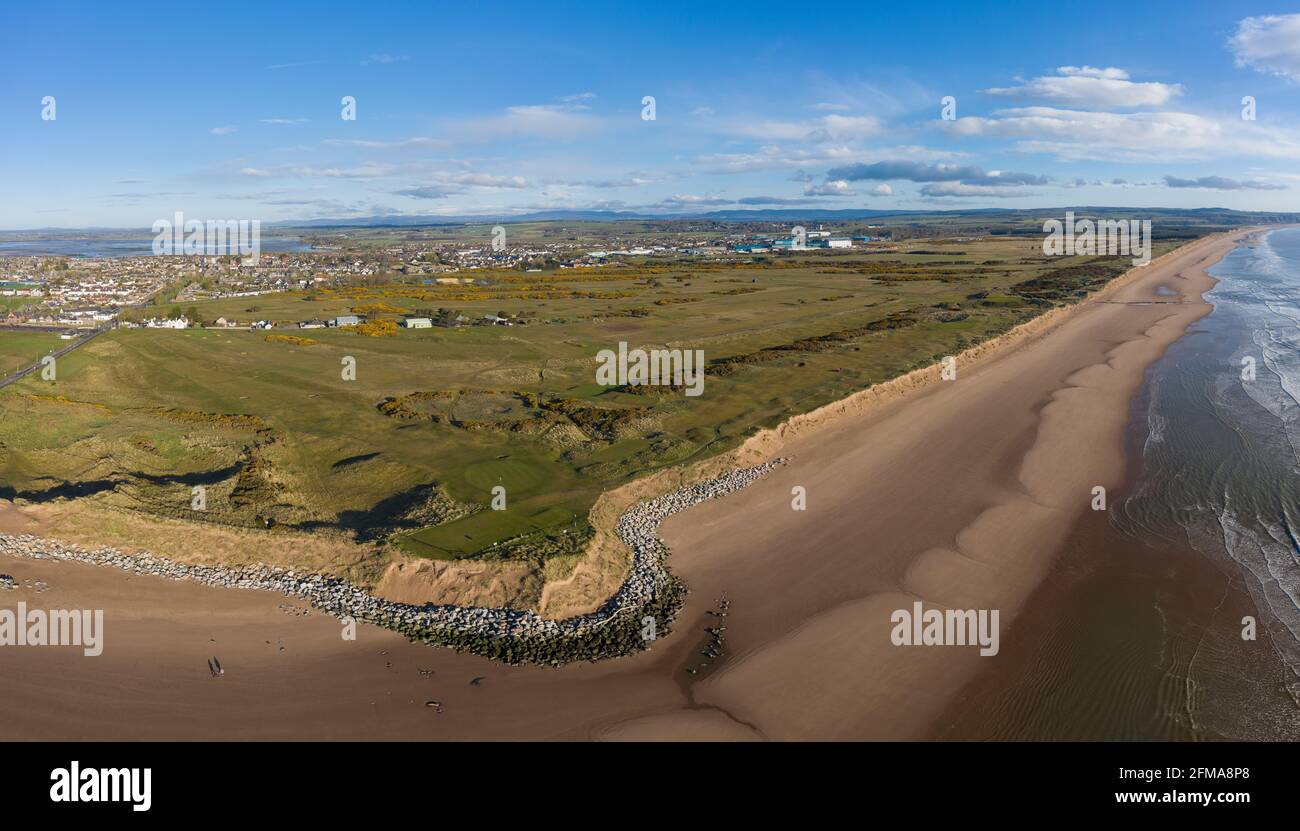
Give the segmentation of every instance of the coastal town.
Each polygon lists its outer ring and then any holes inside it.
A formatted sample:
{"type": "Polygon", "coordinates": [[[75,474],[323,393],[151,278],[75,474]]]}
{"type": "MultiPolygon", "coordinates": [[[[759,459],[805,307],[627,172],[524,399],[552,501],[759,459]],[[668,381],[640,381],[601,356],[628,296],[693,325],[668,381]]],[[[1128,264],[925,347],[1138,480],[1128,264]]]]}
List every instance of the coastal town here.
{"type": "MultiPolygon", "coordinates": [[[[115,326],[178,329],[204,325],[220,328],[325,328],[360,324],[365,317],[269,321],[252,315],[243,321],[225,318],[203,321],[176,311],[187,304],[324,288],[392,283],[426,286],[489,285],[503,273],[552,274],[571,269],[599,269],[624,265],[705,262],[744,262],[756,255],[781,256],[856,249],[880,254],[895,250],[888,230],[852,235],[817,227],[806,230],[786,224],[756,223],[702,233],[660,231],[628,238],[610,237],[611,247],[595,248],[582,244],[586,231],[563,229],[569,239],[562,243],[466,246],[462,240],[443,242],[418,241],[386,246],[354,245],[343,251],[336,236],[318,237],[307,250],[262,253],[253,265],[234,255],[0,256],[0,326],[85,330],[115,326]]],[[[504,316],[439,316],[431,311],[400,322],[406,328],[469,325],[516,325],[504,316]]]]}

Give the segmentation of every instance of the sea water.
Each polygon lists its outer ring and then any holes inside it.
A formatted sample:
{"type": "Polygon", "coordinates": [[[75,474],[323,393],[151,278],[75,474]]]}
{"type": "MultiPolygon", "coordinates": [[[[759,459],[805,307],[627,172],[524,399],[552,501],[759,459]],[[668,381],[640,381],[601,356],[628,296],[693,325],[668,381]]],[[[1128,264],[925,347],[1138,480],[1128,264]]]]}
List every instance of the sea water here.
{"type": "Polygon", "coordinates": [[[1128,534],[1186,545],[1238,572],[1257,609],[1258,622],[1289,671],[1287,687],[1300,700],[1300,458],[1300,229],[1279,229],[1231,252],[1208,272],[1220,281],[1206,296],[1214,310],[1191,327],[1149,370],[1145,406],[1147,427],[1136,484],[1113,514],[1115,525],[1128,534]]]}

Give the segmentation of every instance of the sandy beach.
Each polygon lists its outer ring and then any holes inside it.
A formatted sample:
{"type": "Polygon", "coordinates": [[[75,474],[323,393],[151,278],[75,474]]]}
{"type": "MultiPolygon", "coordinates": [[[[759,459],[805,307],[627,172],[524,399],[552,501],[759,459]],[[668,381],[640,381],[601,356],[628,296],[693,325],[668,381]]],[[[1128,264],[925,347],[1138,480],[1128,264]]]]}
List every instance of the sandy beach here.
{"type": "MultiPolygon", "coordinates": [[[[1211,307],[1200,297],[1214,282],[1204,271],[1247,235],[1242,232],[1195,242],[1117,281],[1095,298],[1041,323],[1032,334],[959,365],[956,380],[925,383],[818,418],[815,424],[755,444],[790,461],[747,489],[670,518],[660,531],[673,552],[668,565],[692,591],[672,634],[636,657],[560,668],[511,667],[414,644],[384,630],[361,625],[356,641],[341,640],[339,621],[267,592],[216,589],[61,562],[0,559],[0,570],[15,577],[21,588],[4,594],[3,605],[105,609],[104,655],[88,660],[75,648],[9,648],[0,653],[0,736],[6,739],[507,739],[903,739],[928,737],[954,697],[977,676],[985,659],[972,647],[896,647],[890,643],[890,613],[920,600],[929,608],[1000,609],[1003,649],[1014,646],[1014,621],[1050,569],[1071,529],[1089,509],[1094,487],[1117,488],[1126,479],[1124,429],[1145,368],[1211,307]],[[722,595],[729,599],[726,660],[698,679],[686,673],[715,619],[706,613],[722,595]],[[791,510],[791,491],[806,488],[807,511],[791,510]],[[227,672],[211,676],[207,660],[216,657],[227,672]]],[[[0,532],[30,531],[22,509],[0,502],[0,532]]]]}

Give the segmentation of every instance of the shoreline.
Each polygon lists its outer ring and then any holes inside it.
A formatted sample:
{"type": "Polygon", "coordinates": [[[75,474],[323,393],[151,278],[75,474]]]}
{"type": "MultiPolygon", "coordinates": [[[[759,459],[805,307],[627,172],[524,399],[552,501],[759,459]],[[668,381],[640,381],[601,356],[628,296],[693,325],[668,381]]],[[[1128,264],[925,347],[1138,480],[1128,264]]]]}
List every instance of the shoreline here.
{"type": "MultiPolygon", "coordinates": [[[[1289,667],[1268,625],[1261,625],[1257,640],[1241,637],[1242,620],[1268,614],[1252,593],[1244,567],[1225,552],[1210,552],[1167,533],[1144,533],[1114,522],[1107,513],[1088,513],[1073,524],[1059,560],[1025,607],[1015,647],[966,686],[927,733],[928,740],[1217,741],[1271,741],[1300,739],[1300,717],[1289,667]]],[[[1175,370],[1158,367],[1161,360],[1187,361],[1190,350],[1202,365],[1216,366],[1226,353],[1214,344],[1216,331],[1232,324],[1198,325],[1147,369],[1145,383],[1131,402],[1124,440],[1129,465],[1113,503],[1127,506],[1151,476],[1170,472],[1147,458],[1144,449],[1171,427],[1152,425],[1155,388],[1175,370]],[[1186,339],[1194,337],[1211,341],[1195,347],[1186,339]],[[1171,355],[1175,347],[1184,347],[1181,357],[1171,355]]],[[[1213,314],[1218,304],[1206,298],[1213,314]]]]}
{"type": "MultiPolygon", "coordinates": [[[[1286,670],[1266,626],[1255,643],[1240,640],[1240,618],[1259,612],[1237,568],[1166,538],[1132,536],[1114,527],[1106,513],[1088,513],[1072,526],[1057,564],[1029,600],[1018,621],[1022,634],[1008,650],[957,694],[924,735],[930,741],[1271,741],[1300,739],[1300,713],[1285,687],[1286,670]]],[[[1130,497],[1142,476],[1141,447],[1150,435],[1145,387],[1133,402],[1125,439],[1132,463],[1117,494],[1116,504],[1130,497]]]]}
{"type": "Polygon", "coordinates": [[[1079,303],[993,359],[973,366],[954,383],[929,386],[900,406],[884,406],[782,444],[791,464],[752,491],[732,498],[730,512],[752,517],[764,492],[795,484],[806,486],[810,506],[807,519],[776,510],[760,531],[710,505],[693,511],[694,528],[675,517],[664,528],[679,571],[692,586],[692,567],[709,557],[740,559],[745,548],[776,548],[754,565],[791,577],[790,560],[818,558],[820,572],[833,566],[842,581],[833,588],[801,590],[773,600],[775,621],[736,641],[742,659],[704,685],[700,698],[749,723],[783,725],[776,738],[809,739],[843,737],[897,740],[922,737],[950,699],[983,668],[977,654],[959,647],[895,648],[889,640],[891,612],[919,600],[935,609],[1000,609],[1004,633],[1049,570],[1074,523],[1088,508],[1094,486],[1121,486],[1126,466],[1123,437],[1130,401],[1143,382],[1146,367],[1212,307],[1200,296],[1215,283],[1203,270],[1253,232],[1253,228],[1201,241],[1171,252],[1144,269],[1126,274],[1093,298],[1121,302],[1079,303]],[[1160,286],[1179,292],[1182,304],[1155,303],[1160,286]],[[826,504],[814,515],[815,494],[826,504]]]}
{"type": "Polygon", "coordinates": [[[108,609],[108,648],[104,657],[78,662],[35,649],[11,655],[16,671],[0,679],[0,697],[14,737],[420,738],[759,738],[919,738],[981,665],[961,648],[899,649],[889,643],[890,611],[923,600],[928,607],[1001,607],[1004,627],[1042,579],[1095,481],[1114,487],[1123,480],[1122,428],[1144,367],[1202,311],[1196,303],[1152,305],[1160,285],[1198,296],[1196,272],[1248,231],[1181,248],[1107,285],[1102,296],[1124,303],[1075,303],[1038,331],[990,359],[963,365],[956,383],[937,383],[885,400],[863,401],[863,410],[753,438],[767,447],[780,437],[785,464],[722,500],[705,501],[664,521],[660,534],[672,552],[671,571],[691,588],[670,637],[618,661],[515,667],[410,642],[389,631],[360,626],[358,643],[340,642],[337,621],[318,615],[286,618],[273,595],[122,576],[110,570],[36,561],[23,577],[49,582],[51,602],[108,609]],[[685,675],[714,601],[720,595],[732,602],[725,655],[698,681],[685,675]],[[113,721],[87,719],[75,710],[85,691],[101,691],[113,721]],[[232,677],[213,683],[199,655],[217,652],[232,677]],[[422,703],[432,686],[447,708],[433,720],[422,703]],[[790,488],[807,487],[808,511],[790,511],[790,488]],[[437,669],[432,681],[414,672],[422,666],[437,669]],[[473,675],[486,678],[481,687],[465,684],[473,675]]]}

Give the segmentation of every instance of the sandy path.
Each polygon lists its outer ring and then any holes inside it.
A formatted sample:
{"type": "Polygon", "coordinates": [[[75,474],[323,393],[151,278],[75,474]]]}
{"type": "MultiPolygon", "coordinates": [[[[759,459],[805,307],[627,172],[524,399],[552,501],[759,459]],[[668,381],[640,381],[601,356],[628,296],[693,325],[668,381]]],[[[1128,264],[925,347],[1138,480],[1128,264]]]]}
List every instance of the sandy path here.
{"type": "MultiPolygon", "coordinates": [[[[670,564],[693,590],[675,633],[646,654],[603,663],[553,669],[502,667],[477,658],[410,644],[391,633],[363,626],[356,642],[343,641],[334,618],[290,615],[278,607],[287,601],[268,593],[220,590],[70,564],[0,558],[0,571],[50,584],[48,592],[26,588],[0,595],[0,605],[106,609],[105,654],[85,659],[77,649],[16,647],[0,650],[0,738],[39,738],[701,738],[908,737],[922,735],[948,699],[979,669],[977,652],[968,648],[899,648],[889,644],[889,613],[921,597],[929,604],[1001,609],[1004,644],[1011,619],[1040,580],[1074,520],[1087,509],[1093,485],[1118,485],[1123,475],[1122,439],[1128,402],[1148,364],[1210,307],[1202,302],[1148,305],[1162,284],[1194,301],[1213,283],[1202,270],[1231,248],[1238,237],[1197,244],[1143,270],[1102,303],[1089,303],[1055,328],[1002,357],[959,370],[958,380],[932,386],[866,413],[844,417],[785,446],[790,464],[738,494],[671,518],[662,531],[674,552],[670,564]],[[695,662],[706,610],[723,591],[733,600],[727,633],[731,659],[688,689],[682,667],[695,662]],[[807,487],[808,511],[790,510],[792,486],[807,487]],[[215,655],[227,669],[225,677],[211,678],[205,662],[215,655]],[[430,699],[443,702],[442,714],[424,705],[430,699]]],[[[12,507],[0,510],[0,528],[18,529],[23,523],[12,507]]]]}

